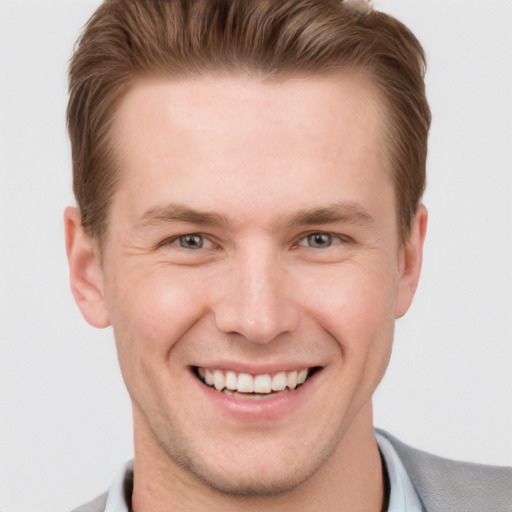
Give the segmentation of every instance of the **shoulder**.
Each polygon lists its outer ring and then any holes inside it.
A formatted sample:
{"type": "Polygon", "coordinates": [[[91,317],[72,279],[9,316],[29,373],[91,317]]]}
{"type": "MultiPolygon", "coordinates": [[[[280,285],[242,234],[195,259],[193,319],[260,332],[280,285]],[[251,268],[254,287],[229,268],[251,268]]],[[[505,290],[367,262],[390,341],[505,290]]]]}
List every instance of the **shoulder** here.
{"type": "Polygon", "coordinates": [[[386,432],[378,431],[391,442],[403,464],[413,484],[424,503],[426,510],[434,512],[448,510],[453,511],[492,512],[512,512],[512,468],[491,466],[450,460],[408,446],[386,432]]]}
{"type": "Polygon", "coordinates": [[[108,494],[105,493],[94,500],[73,510],[72,512],[104,512],[106,504],[108,494]]]}

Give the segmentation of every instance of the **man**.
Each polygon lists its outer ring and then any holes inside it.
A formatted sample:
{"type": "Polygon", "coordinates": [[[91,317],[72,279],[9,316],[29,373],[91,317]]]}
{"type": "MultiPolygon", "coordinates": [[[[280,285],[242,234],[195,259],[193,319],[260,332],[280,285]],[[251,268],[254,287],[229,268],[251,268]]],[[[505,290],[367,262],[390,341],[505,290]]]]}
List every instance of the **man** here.
{"type": "Polygon", "coordinates": [[[121,369],[133,405],[135,460],[108,494],[79,510],[125,511],[212,510],[380,511],[511,510],[511,470],[450,462],[408,448],[385,433],[374,433],[371,399],[389,361],[395,320],[408,310],[419,279],[427,217],[421,198],[425,181],[426,148],[430,117],[423,83],[424,59],[420,44],[402,24],[361,2],[313,1],[107,0],[89,21],[71,63],[68,120],[73,152],[74,186],[78,207],[66,210],[65,222],[72,291],[85,319],[95,327],[113,326],[121,369]]]}

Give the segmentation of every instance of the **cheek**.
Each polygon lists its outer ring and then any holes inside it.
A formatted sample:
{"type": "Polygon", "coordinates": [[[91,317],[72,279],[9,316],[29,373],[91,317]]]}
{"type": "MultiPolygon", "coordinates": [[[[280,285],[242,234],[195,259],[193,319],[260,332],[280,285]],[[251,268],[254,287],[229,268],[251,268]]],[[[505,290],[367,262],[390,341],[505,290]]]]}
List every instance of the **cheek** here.
{"type": "Polygon", "coordinates": [[[309,289],[309,294],[302,293],[308,300],[304,302],[307,313],[321,331],[327,332],[333,340],[339,356],[332,359],[329,383],[333,392],[329,393],[325,400],[324,407],[330,411],[333,421],[342,417],[346,427],[371,398],[387,367],[391,353],[394,325],[394,304],[396,292],[396,283],[386,266],[373,267],[355,265],[334,268],[327,274],[312,280],[303,280],[303,292],[309,289]]]}
{"type": "Polygon", "coordinates": [[[136,364],[148,364],[152,359],[156,363],[168,364],[169,353],[174,345],[183,336],[205,311],[202,299],[204,291],[198,281],[187,276],[174,275],[161,269],[142,275],[120,269],[117,275],[123,276],[122,280],[112,280],[108,289],[107,299],[111,321],[114,331],[121,367],[131,367],[136,364]]]}
{"type": "Polygon", "coordinates": [[[369,357],[367,353],[373,350],[379,351],[379,347],[387,352],[385,345],[390,345],[392,339],[394,322],[394,306],[396,298],[396,281],[393,274],[387,266],[369,267],[353,264],[333,269],[322,277],[317,275],[315,279],[303,278],[303,296],[308,298],[306,307],[316,320],[337,342],[345,358],[359,358],[362,362],[369,357]]]}

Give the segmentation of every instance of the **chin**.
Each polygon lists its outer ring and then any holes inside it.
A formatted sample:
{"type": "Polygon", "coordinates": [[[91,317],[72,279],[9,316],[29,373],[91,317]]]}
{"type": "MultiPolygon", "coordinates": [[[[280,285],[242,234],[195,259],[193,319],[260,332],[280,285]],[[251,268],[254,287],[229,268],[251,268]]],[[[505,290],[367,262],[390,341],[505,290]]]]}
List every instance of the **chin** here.
{"type": "Polygon", "coordinates": [[[206,457],[202,454],[191,452],[185,454],[167,450],[167,455],[197,480],[211,489],[225,495],[245,497],[258,497],[283,495],[292,491],[308,480],[320,470],[335,450],[336,442],[318,449],[318,443],[315,450],[304,450],[304,446],[297,445],[292,449],[288,446],[285,450],[273,449],[258,449],[256,445],[250,446],[241,446],[239,450],[220,460],[216,457],[206,457]]]}
{"type": "Polygon", "coordinates": [[[187,469],[197,478],[212,489],[224,495],[237,496],[249,498],[251,497],[276,496],[282,495],[290,492],[307,480],[310,476],[316,472],[317,468],[310,468],[301,467],[282,469],[277,468],[271,472],[253,471],[237,472],[234,474],[219,473],[218,469],[212,470],[210,468],[189,466],[187,469]]]}

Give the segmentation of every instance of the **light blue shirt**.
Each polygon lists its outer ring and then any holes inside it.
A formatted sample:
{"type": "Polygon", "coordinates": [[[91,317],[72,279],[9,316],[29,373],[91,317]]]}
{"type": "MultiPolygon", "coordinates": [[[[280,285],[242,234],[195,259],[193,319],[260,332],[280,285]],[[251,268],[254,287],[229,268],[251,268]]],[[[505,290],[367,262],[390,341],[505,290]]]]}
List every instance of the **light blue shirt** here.
{"type": "Polygon", "coordinates": [[[129,461],[118,474],[112,483],[109,491],[105,509],[105,512],[130,512],[124,498],[124,483],[127,476],[133,469],[133,462],[129,461]]]}
{"type": "MultiPolygon", "coordinates": [[[[376,439],[385,462],[389,478],[390,488],[390,493],[389,504],[387,512],[424,512],[421,502],[404,467],[391,443],[384,437],[378,433],[375,433],[376,439]]],[[[124,498],[124,488],[126,475],[132,471],[132,462],[125,465],[112,484],[108,494],[105,512],[128,512],[128,508],[124,498]]]]}
{"type": "Polygon", "coordinates": [[[375,434],[378,445],[385,462],[388,474],[390,486],[390,494],[387,512],[425,512],[420,499],[400,459],[394,448],[387,438],[376,432],[375,434]]]}

